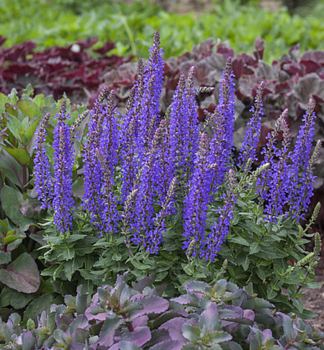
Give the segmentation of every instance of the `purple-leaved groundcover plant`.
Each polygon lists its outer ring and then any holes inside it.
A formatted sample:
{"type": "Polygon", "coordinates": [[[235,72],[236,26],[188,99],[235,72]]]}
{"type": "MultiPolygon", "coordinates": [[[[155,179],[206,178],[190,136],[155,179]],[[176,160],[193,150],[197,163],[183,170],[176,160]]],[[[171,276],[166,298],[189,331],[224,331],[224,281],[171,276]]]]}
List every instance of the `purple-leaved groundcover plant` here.
{"type": "MultiPolygon", "coordinates": [[[[265,83],[260,84],[237,163],[233,156],[235,112],[234,77],[230,58],[228,58],[222,77],[218,104],[213,112],[207,112],[205,125],[199,123],[194,82],[195,68],[191,68],[187,76],[181,75],[170,106],[163,116],[160,112],[160,99],[163,81],[163,53],[158,32],[156,31],[147,66],[140,59],[138,78],[131,92],[125,111],[121,115],[116,108],[114,91],[103,90],[90,113],[91,117],[82,153],[84,188],[82,207],[103,236],[110,237],[119,232],[125,233],[127,244],[143,245],[148,253],[158,253],[166,228],[166,220],[171,216],[180,214],[183,218],[183,248],[187,254],[213,261],[221,249],[230,229],[238,195],[238,184],[242,176],[251,173],[251,164],[257,160],[256,146],[260,137],[260,122],[263,111],[262,97],[265,83]],[[215,220],[207,229],[208,212],[213,208],[215,220]]],[[[314,102],[310,100],[296,144],[291,146],[287,121],[288,110],[284,111],[267,137],[267,144],[262,153],[261,166],[256,188],[257,199],[264,209],[265,220],[276,222],[279,217],[290,218],[298,222],[303,219],[313,193],[313,169],[321,144],[320,140],[313,151],[314,121],[314,102]],[[277,137],[283,133],[283,139],[280,143],[277,137]]],[[[65,235],[73,228],[72,219],[75,204],[72,195],[72,170],[74,162],[73,143],[75,139],[66,120],[68,116],[63,108],[57,116],[57,122],[54,133],[53,179],[51,175],[49,159],[45,148],[47,115],[41,124],[37,140],[34,176],[38,198],[43,204],[43,208],[52,208],[56,229],[65,235]]]]}

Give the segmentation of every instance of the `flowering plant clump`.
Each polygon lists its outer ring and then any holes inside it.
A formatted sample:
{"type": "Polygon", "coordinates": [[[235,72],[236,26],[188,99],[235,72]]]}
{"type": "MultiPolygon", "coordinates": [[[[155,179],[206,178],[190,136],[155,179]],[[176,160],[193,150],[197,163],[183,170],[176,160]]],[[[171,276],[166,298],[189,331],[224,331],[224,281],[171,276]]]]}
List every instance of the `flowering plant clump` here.
{"type": "MultiPolygon", "coordinates": [[[[233,279],[245,279],[257,284],[257,278],[266,285],[272,285],[275,294],[266,295],[271,299],[276,297],[277,291],[285,282],[272,280],[260,271],[260,263],[253,255],[270,247],[264,236],[269,235],[273,241],[283,239],[284,234],[291,235],[291,230],[295,230],[295,243],[290,246],[288,251],[267,259],[266,270],[270,264],[278,265],[278,275],[289,276],[295,269],[286,274],[287,260],[301,258],[294,246],[303,243],[302,238],[305,232],[298,230],[298,222],[304,218],[313,190],[313,169],[321,144],[320,140],[312,153],[314,130],[314,106],[311,99],[298,140],[292,149],[286,111],[277,120],[262,154],[263,158],[261,167],[252,172],[251,165],[257,158],[255,149],[260,135],[260,125],[263,112],[262,95],[265,83],[260,84],[236,167],[233,152],[235,112],[234,78],[229,57],[222,77],[219,101],[214,113],[206,112],[206,124],[200,124],[198,120],[196,96],[199,92],[194,87],[195,67],[190,68],[188,76],[181,75],[170,106],[164,116],[159,115],[163,78],[163,55],[157,31],[147,65],[140,59],[138,79],[132,90],[124,113],[120,114],[116,109],[114,91],[103,90],[90,113],[91,117],[86,138],[82,151],[84,191],[80,206],[75,214],[95,226],[101,239],[95,246],[113,249],[117,261],[124,259],[114,250],[120,239],[128,248],[128,257],[139,269],[146,270],[139,262],[139,250],[146,260],[151,255],[176,250],[180,241],[183,252],[189,262],[186,272],[190,275],[193,267],[190,262],[223,263],[223,257],[229,260],[228,271],[233,279]],[[234,253],[236,243],[249,247],[249,252],[242,258],[243,251],[234,253]],[[249,257],[256,259],[253,263],[259,269],[257,273],[246,274],[250,266],[249,257]],[[240,273],[233,266],[240,264],[243,269],[240,273]],[[283,142],[277,139],[283,131],[283,142]]],[[[72,223],[74,204],[72,197],[73,147],[75,124],[70,129],[65,120],[66,116],[63,110],[58,116],[58,121],[54,133],[54,179],[49,178],[49,164],[44,145],[45,120],[38,135],[35,180],[37,193],[44,207],[53,208],[54,221],[57,231],[64,234],[68,253],[52,255],[52,261],[67,255],[67,260],[75,259],[76,241],[87,235],[77,235],[69,241],[67,237],[75,230],[82,232],[81,223],[72,223]]],[[[298,265],[298,269],[315,261],[319,249],[317,244],[316,253],[298,265]]],[[[104,253],[100,253],[103,262],[92,266],[106,266],[110,258],[104,253]]],[[[300,281],[307,284],[309,273],[304,273],[300,281]]],[[[58,241],[52,237],[47,240],[58,247],[58,241]]],[[[81,271],[82,263],[78,260],[76,269],[81,271]]],[[[87,273],[80,273],[86,279],[91,279],[87,273]]],[[[126,269],[125,265],[120,265],[118,271],[126,269]]],[[[55,277],[61,272],[63,264],[55,274],[55,277]]]]}

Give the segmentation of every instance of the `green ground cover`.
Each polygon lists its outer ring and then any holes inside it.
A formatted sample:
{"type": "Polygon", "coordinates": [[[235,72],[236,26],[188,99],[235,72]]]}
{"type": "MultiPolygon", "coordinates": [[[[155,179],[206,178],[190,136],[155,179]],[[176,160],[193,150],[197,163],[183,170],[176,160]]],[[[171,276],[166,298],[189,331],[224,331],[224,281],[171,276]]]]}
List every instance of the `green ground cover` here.
{"type": "Polygon", "coordinates": [[[81,4],[74,1],[50,0],[2,0],[0,4],[0,34],[8,38],[5,44],[7,47],[26,40],[34,40],[38,45],[39,50],[55,45],[62,45],[73,44],[76,40],[91,36],[99,36],[98,46],[108,40],[115,41],[117,45],[115,53],[121,55],[134,53],[141,57],[147,57],[147,53],[153,32],[158,29],[161,35],[165,52],[165,58],[179,55],[209,37],[219,38],[223,41],[228,40],[236,53],[248,52],[253,49],[255,38],[262,37],[267,43],[265,55],[265,60],[269,62],[287,52],[290,46],[300,43],[302,52],[308,49],[323,49],[324,33],[324,24],[319,14],[323,4],[319,3],[305,18],[298,15],[290,16],[286,8],[282,8],[276,13],[260,10],[254,3],[241,5],[239,1],[224,1],[220,4],[216,2],[208,13],[197,14],[193,12],[186,14],[175,14],[166,12],[159,6],[154,5],[148,1],[135,1],[130,5],[123,2],[116,2],[96,0],[91,2],[85,1],[81,4]]]}

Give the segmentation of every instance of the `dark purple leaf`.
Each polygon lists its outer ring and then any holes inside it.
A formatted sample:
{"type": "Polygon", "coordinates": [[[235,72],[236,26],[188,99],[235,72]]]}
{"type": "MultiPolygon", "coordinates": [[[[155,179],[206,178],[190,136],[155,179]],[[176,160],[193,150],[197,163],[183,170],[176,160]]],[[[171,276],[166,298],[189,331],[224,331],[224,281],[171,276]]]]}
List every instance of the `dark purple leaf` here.
{"type": "Polygon", "coordinates": [[[146,277],[145,278],[141,280],[134,284],[133,289],[139,291],[141,293],[145,287],[153,285],[151,284],[156,280],[156,276],[154,275],[146,277]]]}
{"type": "Polygon", "coordinates": [[[27,294],[34,293],[37,291],[40,285],[40,278],[38,268],[33,258],[27,253],[23,253],[5,268],[1,268],[0,273],[0,281],[7,286],[20,292],[27,293],[27,294]]]}
{"type": "Polygon", "coordinates": [[[195,305],[199,302],[199,298],[194,294],[185,294],[175,298],[171,298],[170,301],[173,301],[182,305],[195,305]]]}
{"type": "Polygon", "coordinates": [[[166,322],[159,327],[159,329],[164,329],[168,331],[169,335],[172,340],[176,340],[184,342],[188,341],[187,340],[183,335],[182,331],[182,327],[184,324],[188,324],[193,325],[194,323],[193,319],[188,319],[180,317],[176,317],[166,322]]]}
{"type": "Polygon", "coordinates": [[[185,343],[177,341],[171,340],[166,340],[168,341],[164,341],[151,347],[150,350],[181,350],[185,343]]]}
{"type": "Polygon", "coordinates": [[[139,327],[135,328],[133,332],[128,331],[124,331],[122,337],[123,340],[127,340],[140,347],[146,343],[151,339],[151,333],[150,328],[146,326],[141,326],[143,327],[139,327]]]}
{"type": "Polygon", "coordinates": [[[108,316],[105,321],[103,325],[99,334],[99,338],[98,343],[103,346],[109,346],[113,345],[115,332],[119,325],[123,323],[124,321],[125,320],[121,319],[115,315],[111,316],[108,316]]]}
{"type": "Polygon", "coordinates": [[[132,319],[134,319],[142,315],[157,314],[164,312],[168,309],[169,305],[169,301],[161,297],[157,296],[147,296],[135,295],[135,296],[130,299],[134,301],[135,301],[139,304],[142,305],[143,309],[137,311],[133,314],[132,315],[132,319]]]}

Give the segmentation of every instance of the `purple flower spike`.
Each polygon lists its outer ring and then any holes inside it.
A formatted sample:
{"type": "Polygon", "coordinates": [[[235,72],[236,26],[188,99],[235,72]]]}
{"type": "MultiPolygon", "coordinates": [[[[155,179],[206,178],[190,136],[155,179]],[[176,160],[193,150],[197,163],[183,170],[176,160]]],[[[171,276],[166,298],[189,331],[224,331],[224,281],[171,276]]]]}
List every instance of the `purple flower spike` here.
{"type": "Polygon", "coordinates": [[[217,106],[218,110],[224,121],[225,130],[224,131],[224,138],[226,142],[226,152],[227,162],[229,162],[234,148],[234,133],[235,111],[235,90],[234,75],[231,69],[231,58],[227,58],[226,67],[222,75],[222,79],[220,88],[220,92],[219,101],[217,106]]]}
{"type": "Polygon", "coordinates": [[[196,162],[196,166],[190,183],[189,192],[184,201],[184,212],[183,216],[184,220],[184,231],[183,235],[186,239],[184,243],[183,249],[186,249],[186,254],[196,256],[196,252],[195,245],[204,239],[208,204],[209,200],[209,195],[212,178],[212,171],[208,166],[208,158],[207,160],[210,144],[209,140],[205,133],[202,133],[200,139],[198,156],[196,162]]]}
{"type": "Polygon", "coordinates": [[[147,251],[152,254],[154,253],[157,254],[159,250],[159,246],[163,240],[163,234],[166,230],[165,223],[165,218],[169,212],[169,209],[172,204],[177,182],[176,178],[173,178],[164,201],[162,204],[162,208],[160,212],[156,215],[155,220],[155,227],[146,233],[145,238],[146,243],[145,244],[147,247],[147,251]]]}
{"type": "Polygon", "coordinates": [[[51,203],[53,187],[51,174],[49,160],[47,156],[45,146],[44,144],[46,140],[47,133],[46,131],[48,122],[51,115],[48,112],[43,119],[41,123],[40,127],[38,131],[38,136],[34,148],[36,151],[34,162],[35,166],[34,167],[35,189],[38,196],[37,199],[41,201],[42,203],[41,209],[51,208],[51,203]]]}
{"type": "MultiPolygon", "coordinates": [[[[268,163],[272,166],[275,163],[274,160],[276,157],[280,157],[281,154],[279,150],[276,145],[277,139],[280,131],[282,127],[282,122],[288,115],[288,109],[285,109],[275,123],[273,131],[267,135],[266,140],[267,138],[267,144],[265,148],[261,152],[261,154],[264,154],[264,160],[262,161],[262,165],[268,163]]],[[[262,200],[266,200],[268,196],[268,189],[269,185],[268,183],[269,179],[268,174],[270,170],[268,168],[263,171],[258,179],[256,185],[260,187],[258,187],[257,192],[260,196],[262,200]]]]}
{"type": "Polygon", "coordinates": [[[259,86],[255,100],[255,105],[251,107],[250,112],[253,113],[252,117],[248,123],[242,146],[240,152],[238,165],[243,167],[245,169],[248,159],[251,159],[251,163],[257,161],[256,152],[256,147],[260,137],[261,127],[261,115],[263,115],[263,110],[262,95],[264,88],[265,83],[261,82],[260,86],[259,86]]]}
{"type": "Polygon", "coordinates": [[[192,100],[193,90],[190,79],[188,84],[191,90],[187,91],[185,75],[181,75],[178,86],[174,95],[171,107],[169,123],[169,139],[167,140],[170,149],[167,161],[169,165],[169,173],[170,181],[175,175],[177,178],[181,189],[186,192],[184,184],[188,182],[191,176],[197,146],[195,138],[198,136],[199,125],[196,123],[197,115],[195,111],[195,105],[192,100]]]}
{"type": "Polygon", "coordinates": [[[91,222],[100,222],[100,215],[103,211],[103,204],[101,198],[101,191],[103,180],[103,175],[101,169],[100,163],[96,155],[96,149],[99,145],[98,138],[98,133],[101,128],[102,120],[100,119],[96,120],[96,117],[93,110],[91,114],[93,117],[90,121],[89,125],[88,138],[84,148],[84,152],[83,156],[84,166],[83,172],[84,176],[84,188],[85,192],[82,200],[83,202],[83,208],[89,212],[91,216],[91,222]]]}
{"type": "Polygon", "coordinates": [[[149,51],[149,58],[148,63],[146,67],[146,71],[144,80],[145,82],[145,86],[148,85],[151,78],[154,77],[153,88],[153,94],[150,107],[150,115],[157,117],[160,111],[160,97],[162,92],[164,63],[163,58],[164,53],[162,48],[160,48],[160,36],[157,30],[154,35],[154,41],[152,46],[149,51]]]}
{"type": "Polygon", "coordinates": [[[149,246],[158,245],[158,243],[150,241],[149,237],[147,237],[147,233],[153,231],[154,221],[156,215],[154,205],[156,198],[156,192],[157,186],[156,184],[160,182],[160,171],[159,164],[157,161],[157,150],[162,136],[162,132],[161,128],[158,128],[152,141],[152,145],[145,164],[142,167],[136,180],[136,184],[138,191],[135,208],[133,227],[133,236],[132,241],[136,244],[142,243],[144,247],[150,250],[149,246]]]}
{"type": "Polygon", "coordinates": [[[314,111],[314,101],[310,99],[307,111],[303,118],[304,123],[301,127],[298,135],[294,150],[291,156],[292,166],[291,171],[290,198],[289,196],[290,211],[292,218],[298,221],[305,218],[305,212],[310,202],[310,198],[313,193],[312,184],[314,177],[312,174],[312,170],[314,159],[311,161],[311,155],[312,143],[315,131],[314,125],[315,123],[314,119],[316,118],[314,111]]]}
{"type": "Polygon", "coordinates": [[[216,220],[211,228],[211,233],[206,237],[204,241],[201,241],[200,255],[201,259],[203,256],[207,262],[207,260],[214,261],[217,254],[220,250],[223,243],[224,243],[229,232],[231,219],[233,218],[234,207],[235,201],[236,196],[234,192],[235,186],[235,176],[234,171],[230,168],[228,175],[228,188],[227,193],[223,195],[224,205],[215,212],[220,215],[217,221],[216,220]]]}
{"type": "Polygon", "coordinates": [[[62,112],[57,115],[58,122],[54,129],[54,140],[53,144],[54,152],[53,156],[54,164],[54,191],[53,198],[54,220],[57,229],[63,233],[68,232],[72,227],[72,217],[74,209],[74,201],[72,197],[72,172],[74,161],[73,143],[71,139],[70,129],[64,120],[69,117],[62,112]]]}
{"type": "Polygon", "coordinates": [[[226,138],[224,136],[226,127],[224,119],[217,107],[213,113],[207,113],[207,122],[211,129],[212,136],[210,142],[210,148],[207,159],[208,159],[208,165],[212,172],[212,180],[211,184],[209,200],[212,201],[218,191],[219,187],[224,183],[225,176],[227,172],[228,164],[228,146],[226,138]]]}
{"type": "Polygon", "coordinates": [[[268,176],[267,181],[269,188],[267,196],[267,203],[265,209],[268,218],[270,222],[277,222],[277,218],[284,213],[284,206],[287,202],[290,184],[290,168],[288,164],[289,154],[290,138],[290,134],[288,125],[285,119],[281,119],[281,128],[283,132],[283,137],[282,148],[278,151],[279,159],[278,163],[273,163],[271,167],[268,172],[268,176]]]}

